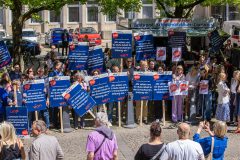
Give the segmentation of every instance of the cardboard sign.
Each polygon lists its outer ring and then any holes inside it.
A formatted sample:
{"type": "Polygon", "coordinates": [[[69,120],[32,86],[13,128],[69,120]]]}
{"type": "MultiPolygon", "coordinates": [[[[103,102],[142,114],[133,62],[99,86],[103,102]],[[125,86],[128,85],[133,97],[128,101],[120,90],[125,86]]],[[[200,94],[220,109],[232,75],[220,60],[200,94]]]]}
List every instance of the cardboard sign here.
{"type": "Polygon", "coordinates": [[[183,95],[188,95],[188,90],[189,86],[188,85],[188,81],[173,81],[168,83],[169,88],[170,96],[183,95]]]}
{"type": "Polygon", "coordinates": [[[110,92],[111,90],[110,100],[111,102],[115,102],[122,101],[127,97],[129,89],[129,82],[127,72],[122,72],[120,73],[110,73],[109,76],[110,92]]]}
{"type": "Polygon", "coordinates": [[[137,33],[139,34],[135,34],[134,37],[135,44],[136,58],[137,61],[144,60],[152,58],[155,58],[155,50],[153,40],[153,35],[146,33],[137,33]]]}
{"type": "Polygon", "coordinates": [[[88,110],[89,110],[94,107],[96,103],[95,102],[92,97],[90,97],[88,93],[83,89],[79,83],[74,83],[71,87],[66,90],[62,95],[66,101],[74,110],[79,116],[82,116],[88,112],[88,110]]]}
{"type": "Polygon", "coordinates": [[[78,44],[79,45],[70,46],[68,57],[68,69],[71,70],[86,70],[87,66],[87,62],[89,51],[89,47],[87,42],[82,42],[78,44]]]}
{"type": "Polygon", "coordinates": [[[199,94],[208,94],[209,87],[209,83],[208,85],[209,81],[207,80],[202,80],[200,81],[199,90],[199,94]]]}
{"type": "Polygon", "coordinates": [[[116,30],[112,32],[112,58],[128,58],[132,57],[132,31],[130,30],[116,30]]]}
{"type": "Polygon", "coordinates": [[[67,104],[63,97],[62,98],[62,93],[67,90],[70,86],[70,77],[68,76],[61,76],[56,78],[54,77],[49,77],[49,97],[50,107],[58,107],[62,106],[63,107],[67,106],[67,104]]]}
{"type": "Polygon", "coordinates": [[[156,60],[162,61],[166,61],[166,47],[157,47],[156,56],[156,60]]]}
{"type": "Polygon", "coordinates": [[[12,62],[10,54],[7,47],[3,41],[0,41],[0,69],[8,65],[12,62]]]}
{"type": "Polygon", "coordinates": [[[166,71],[168,72],[160,73],[155,72],[153,76],[154,80],[153,81],[153,100],[171,100],[172,98],[169,93],[169,90],[168,83],[172,81],[172,72],[170,71],[166,71]]]}
{"type": "Polygon", "coordinates": [[[89,50],[89,54],[87,62],[88,68],[88,73],[91,74],[93,70],[97,69],[102,73],[104,70],[104,57],[103,53],[102,48],[101,46],[93,46],[95,47],[91,47],[89,50]]]}
{"type": "Polygon", "coordinates": [[[89,80],[90,92],[91,97],[93,98],[97,105],[104,104],[109,102],[111,98],[110,89],[109,78],[107,72],[106,74],[102,74],[98,76],[94,76],[89,80]]]}
{"type": "Polygon", "coordinates": [[[16,130],[16,133],[19,138],[25,138],[29,137],[29,131],[28,133],[29,128],[28,119],[28,112],[26,107],[7,107],[6,110],[6,117],[8,122],[12,123],[16,130]]]}
{"type": "Polygon", "coordinates": [[[133,99],[136,100],[152,100],[153,98],[153,72],[134,72],[133,85],[133,99]]]}
{"type": "Polygon", "coordinates": [[[26,101],[26,104],[25,104],[28,110],[28,112],[34,111],[43,110],[46,108],[46,99],[44,89],[44,79],[38,79],[40,80],[36,80],[28,81],[24,82],[23,87],[23,97],[26,101]]]}
{"type": "Polygon", "coordinates": [[[172,48],[172,62],[177,62],[181,61],[182,55],[182,48],[180,47],[176,48],[172,48]]]}

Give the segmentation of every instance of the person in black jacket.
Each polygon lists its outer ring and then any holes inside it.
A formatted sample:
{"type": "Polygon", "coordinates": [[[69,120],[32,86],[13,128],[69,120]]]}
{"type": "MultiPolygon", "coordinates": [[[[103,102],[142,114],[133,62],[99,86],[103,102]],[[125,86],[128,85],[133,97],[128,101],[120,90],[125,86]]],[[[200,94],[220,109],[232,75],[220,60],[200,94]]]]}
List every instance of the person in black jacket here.
{"type": "Polygon", "coordinates": [[[150,139],[148,143],[142,145],[137,152],[134,159],[137,160],[146,160],[159,159],[160,156],[165,147],[165,145],[161,140],[161,134],[162,130],[158,121],[156,121],[152,123],[150,127],[150,139]]]}
{"type": "Polygon", "coordinates": [[[69,34],[67,30],[68,29],[64,29],[64,31],[61,36],[62,42],[62,56],[64,56],[64,49],[66,49],[66,54],[67,56],[69,41],[69,34]]]}

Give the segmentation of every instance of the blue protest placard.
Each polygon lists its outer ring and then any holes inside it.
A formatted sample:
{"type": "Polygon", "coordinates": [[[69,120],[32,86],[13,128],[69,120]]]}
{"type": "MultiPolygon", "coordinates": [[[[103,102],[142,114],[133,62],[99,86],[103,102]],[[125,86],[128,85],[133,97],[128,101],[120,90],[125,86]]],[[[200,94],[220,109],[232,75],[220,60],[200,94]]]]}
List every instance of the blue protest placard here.
{"type": "Polygon", "coordinates": [[[16,130],[16,133],[19,138],[26,138],[28,135],[28,129],[29,131],[28,124],[28,112],[26,107],[7,107],[6,110],[6,117],[8,122],[12,123],[16,130]]]}
{"type": "Polygon", "coordinates": [[[102,73],[104,70],[104,57],[103,52],[101,46],[93,46],[95,47],[91,47],[89,50],[89,56],[87,61],[88,69],[88,73],[91,74],[93,70],[97,69],[102,73]]]}
{"type": "Polygon", "coordinates": [[[154,54],[156,53],[155,50],[153,40],[153,35],[146,33],[139,33],[134,36],[135,43],[136,59],[137,61],[144,60],[152,58],[155,58],[156,55],[154,54]]]}
{"type": "Polygon", "coordinates": [[[66,91],[70,86],[70,77],[68,76],[61,76],[57,77],[49,77],[49,97],[50,107],[58,107],[62,106],[63,107],[67,106],[67,104],[63,97],[62,98],[62,93],[66,91]]]}
{"type": "Polygon", "coordinates": [[[40,80],[36,80],[28,81],[24,82],[23,87],[23,98],[25,99],[26,103],[27,104],[25,104],[28,110],[28,112],[34,111],[43,110],[46,108],[46,101],[44,89],[44,79],[38,79],[40,80]]]}
{"type": "Polygon", "coordinates": [[[96,103],[95,102],[92,97],[90,97],[88,93],[83,89],[79,83],[74,83],[71,87],[66,90],[62,95],[66,101],[74,110],[79,116],[83,116],[87,111],[94,107],[96,103]]]}
{"type": "Polygon", "coordinates": [[[134,72],[133,87],[133,99],[136,100],[152,100],[153,96],[153,72],[134,72]]]}
{"type": "Polygon", "coordinates": [[[94,76],[89,79],[90,93],[91,97],[93,98],[97,105],[104,104],[109,102],[111,97],[110,96],[110,87],[108,74],[106,73],[107,74],[102,74],[98,76],[94,76]]]}
{"type": "Polygon", "coordinates": [[[112,58],[128,58],[132,57],[132,31],[130,30],[117,30],[112,32],[112,58]]]}
{"type": "Polygon", "coordinates": [[[111,91],[110,100],[112,102],[123,101],[126,97],[128,94],[129,88],[128,84],[129,85],[128,77],[127,72],[122,72],[120,73],[110,73],[109,75],[110,91],[111,91]]]}
{"type": "Polygon", "coordinates": [[[68,69],[71,70],[86,70],[87,66],[87,62],[89,51],[89,47],[87,42],[82,42],[78,44],[73,47],[70,47],[70,48],[68,56],[68,69]]]}
{"type": "Polygon", "coordinates": [[[7,47],[3,41],[0,41],[0,68],[2,68],[10,64],[12,60],[11,61],[11,57],[7,47]]]}
{"type": "Polygon", "coordinates": [[[220,35],[218,30],[216,28],[215,30],[209,33],[208,36],[210,41],[212,45],[212,47],[210,49],[211,52],[218,52],[221,48],[222,47],[224,42],[230,37],[228,36],[222,36],[220,35]]]}
{"type": "Polygon", "coordinates": [[[154,73],[153,78],[154,76],[153,87],[153,100],[171,100],[172,98],[169,93],[168,83],[172,81],[172,72],[170,71],[166,71],[168,72],[160,73],[154,73]]]}

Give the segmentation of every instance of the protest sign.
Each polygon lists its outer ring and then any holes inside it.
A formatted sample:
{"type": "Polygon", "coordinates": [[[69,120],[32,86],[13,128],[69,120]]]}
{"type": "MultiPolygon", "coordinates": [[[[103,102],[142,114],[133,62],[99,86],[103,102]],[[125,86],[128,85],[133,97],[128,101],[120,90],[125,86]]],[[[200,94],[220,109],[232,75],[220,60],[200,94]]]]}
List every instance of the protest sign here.
{"type": "Polygon", "coordinates": [[[136,100],[152,100],[153,96],[153,72],[134,72],[133,85],[133,99],[136,100]]]}
{"type": "Polygon", "coordinates": [[[11,61],[11,57],[7,47],[4,42],[5,41],[0,41],[0,69],[10,64],[12,60],[11,61]]]}
{"type": "Polygon", "coordinates": [[[168,83],[172,81],[172,72],[170,71],[166,71],[168,72],[160,73],[154,73],[153,78],[154,78],[153,85],[153,100],[171,100],[172,98],[169,93],[168,83]]]}
{"type": "Polygon", "coordinates": [[[92,97],[90,97],[88,93],[83,89],[82,89],[81,85],[77,82],[75,82],[72,86],[67,89],[62,95],[66,101],[74,110],[79,116],[83,116],[89,110],[95,106],[95,102],[92,97]]]}
{"type": "Polygon", "coordinates": [[[93,98],[97,105],[104,104],[109,102],[111,97],[110,90],[109,78],[107,73],[105,74],[103,74],[96,76],[91,77],[89,81],[90,90],[90,94],[92,98],[93,98]]]}
{"type": "Polygon", "coordinates": [[[6,117],[8,122],[13,123],[11,124],[15,127],[17,136],[20,138],[24,138],[28,137],[28,129],[29,131],[28,124],[28,112],[26,107],[7,107],[6,110],[6,117]]]}
{"type": "Polygon", "coordinates": [[[156,56],[156,60],[163,61],[167,60],[166,59],[166,47],[157,47],[156,56]]]}
{"type": "Polygon", "coordinates": [[[174,81],[170,82],[168,82],[168,84],[170,96],[173,96],[180,95],[179,84],[178,82],[174,81]]]}
{"type": "Polygon", "coordinates": [[[199,94],[208,94],[209,84],[208,86],[209,81],[207,80],[201,80],[200,83],[199,90],[199,94]]]}
{"type": "Polygon", "coordinates": [[[217,29],[213,30],[212,32],[208,33],[208,36],[210,41],[212,45],[212,47],[210,49],[211,52],[216,52],[220,51],[220,50],[224,43],[229,37],[229,35],[227,34],[221,33],[224,35],[220,35],[220,32],[222,31],[218,31],[217,29]]]}
{"type": "Polygon", "coordinates": [[[171,31],[168,31],[168,46],[172,48],[175,47],[179,47],[184,48],[186,43],[186,32],[173,31],[169,30],[171,31]]]}
{"type": "Polygon", "coordinates": [[[180,81],[179,87],[180,93],[180,95],[188,95],[188,87],[189,89],[188,85],[188,81],[180,81]]]}
{"type": "Polygon", "coordinates": [[[181,61],[182,53],[182,48],[180,47],[176,48],[172,48],[172,62],[177,62],[181,61]]]}
{"type": "Polygon", "coordinates": [[[67,106],[67,104],[63,97],[62,98],[62,93],[67,90],[70,86],[70,77],[68,76],[61,76],[57,77],[49,77],[49,97],[50,107],[58,107],[62,106],[63,107],[67,106]]]}
{"type": "Polygon", "coordinates": [[[102,48],[101,46],[93,46],[95,47],[90,47],[89,50],[89,54],[87,62],[88,69],[88,73],[91,74],[92,71],[96,69],[97,69],[101,72],[105,71],[104,70],[104,57],[103,53],[102,48]]]}
{"type": "Polygon", "coordinates": [[[112,32],[112,58],[128,58],[132,57],[132,31],[130,30],[116,30],[112,32]]]}
{"type": "Polygon", "coordinates": [[[23,87],[23,98],[25,99],[26,103],[27,104],[25,104],[28,110],[28,112],[34,111],[43,110],[46,108],[46,101],[44,89],[44,79],[38,79],[40,80],[36,80],[28,81],[24,82],[23,87]]]}
{"type": "Polygon", "coordinates": [[[110,91],[111,91],[110,97],[110,101],[112,102],[123,101],[126,97],[128,94],[128,90],[129,88],[128,83],[129,85],[127,72],[122,72],[120,73],[110,73],[109,76],[110,91]]]}
{"type": "Polygon", "coordinates": [[[137,61],[142,60],[150,59],[151,58],[155,58],[155,50],[153,40],[153,35],[146,33],[138,33],[134,35],[135,44],[136,58],[137,61]]]}
{"type": "Polygon", "coordinates": [[[68,57],[68,69],[71,70],[86,70],[87,66],[87,62],[89,51],[89,47],[87,42],[80,42],[80,43],[71,47],[70,46],[68,57]]]}

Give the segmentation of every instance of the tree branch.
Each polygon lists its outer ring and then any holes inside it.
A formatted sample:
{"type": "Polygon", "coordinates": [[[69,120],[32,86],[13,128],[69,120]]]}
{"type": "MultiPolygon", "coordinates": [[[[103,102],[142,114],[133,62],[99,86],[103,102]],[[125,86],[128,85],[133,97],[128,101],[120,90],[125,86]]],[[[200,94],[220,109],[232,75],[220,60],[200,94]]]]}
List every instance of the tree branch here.
{"type": "Polygon", "coordinates": [[[189,9],[185,15],[184,18],[188,18],[191,12],[194,7],[193,7],[189,9]]]}
{"type": "Polygon", "coordinates": [[[161,1],[162,0],[156,0],[159,5],[161,6],[164,11],[164,12],[168,18],[173,18],[174,16],[168,12],[165,6],[161,1]]]}
{"type": "Polygon", "coordinates": [[[182,6],[183,9],[193,8],[195,6],[207,0],[198,0],[194,2],[193,3],[182,6]]]}

